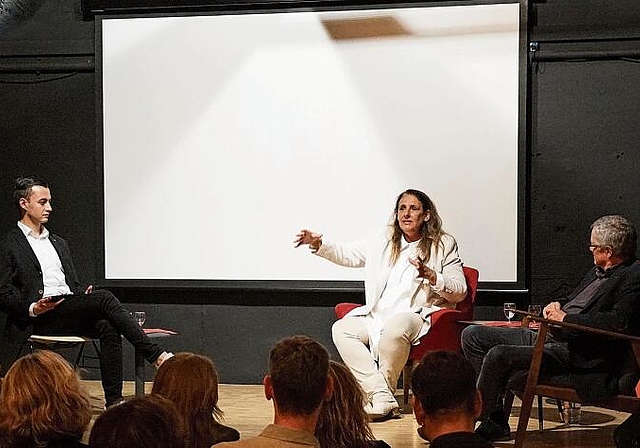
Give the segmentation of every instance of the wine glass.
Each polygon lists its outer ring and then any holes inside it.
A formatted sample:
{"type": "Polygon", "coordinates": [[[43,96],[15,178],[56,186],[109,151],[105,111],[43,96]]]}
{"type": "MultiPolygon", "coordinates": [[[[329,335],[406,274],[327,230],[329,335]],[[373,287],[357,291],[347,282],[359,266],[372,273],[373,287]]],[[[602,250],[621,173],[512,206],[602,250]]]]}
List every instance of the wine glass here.
{"type": "Polygon", "coordinates": [[[133,314],[134,319],[135,319],[140,327],[142,327],[144,324],[146,320],[146,313],[143,311],[135,311],[133,314]]]}
{"type": "Polygon", "coordinates": [[[505,317],[508,319],[509,325],[511,322],[511,320],[515,315],[514,311],[516,310],[516,303],[515,303],[508,302],[503,304],[503,309],[505,317]]]}
{"type": "Polygon", "coordinates": [[[540,304],[530,304],[528,307],[528,312],[536,316],[540,316],[542,311],[542,308],[540,304]]]}

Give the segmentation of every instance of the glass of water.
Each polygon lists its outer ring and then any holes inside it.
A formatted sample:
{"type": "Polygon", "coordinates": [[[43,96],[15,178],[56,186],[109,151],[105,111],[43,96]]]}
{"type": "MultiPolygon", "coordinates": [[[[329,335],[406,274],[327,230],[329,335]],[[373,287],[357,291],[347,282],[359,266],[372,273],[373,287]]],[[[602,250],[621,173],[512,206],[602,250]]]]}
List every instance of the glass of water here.
{"type": "Polygon", "coordinates": [[[509,323],[511,323],[511,320],[515,315],[514,311],[516,310],[516,303],[508,302],[503,304],[503,312],[509,323]]]}
{"type": "Polygon", "coordinates": [[[542,308],[540,304],[530,304],[528,307],[528,312],[536,316],[540,316],[542,311],[542,308]]]}
{"type": "Polygon", "coordinates": [[[133,314],[134,319],[135,319],[140,327],[142,327],[144,324],[146,320],[146,313],[143,311],[135,311],[133,314]]]}

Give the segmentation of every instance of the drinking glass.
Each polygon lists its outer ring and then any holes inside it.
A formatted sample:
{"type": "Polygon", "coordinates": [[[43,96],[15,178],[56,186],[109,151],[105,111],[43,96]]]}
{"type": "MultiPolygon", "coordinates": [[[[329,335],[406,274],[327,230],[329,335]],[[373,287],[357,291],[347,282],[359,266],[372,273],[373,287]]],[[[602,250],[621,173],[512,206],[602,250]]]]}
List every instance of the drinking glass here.
{"type": "Polygon", "coordinates": [[[144,324],[146,320],[146,313],[143,311],[135,311],[133,314],[134,319],[136,320],[140,327],[142,327],[144,324]]]}
{"type": "Polygon", "coordinates": [[[542,308],[540,304],[530,304],[528,307],[528,312],[535,315],[536,316],[540,316],[542,311],[542,308]]]}
{"type": "Polygon", "coordinates": [[[581,412],[581,403],[565,402],[563,404],[563,419],[564,423],[571,425],[575,425],[580,424],[581,412]]]}
{"type": "Polygon", "coordinates": [[[513,318],[515,314],[514,312],[516,309],[516,303],[507,302],[509,303],[504,303],[503,308],[504,314],[506,318],[507,318],[509,323],[511,323],[511,319],[513,318]]]}

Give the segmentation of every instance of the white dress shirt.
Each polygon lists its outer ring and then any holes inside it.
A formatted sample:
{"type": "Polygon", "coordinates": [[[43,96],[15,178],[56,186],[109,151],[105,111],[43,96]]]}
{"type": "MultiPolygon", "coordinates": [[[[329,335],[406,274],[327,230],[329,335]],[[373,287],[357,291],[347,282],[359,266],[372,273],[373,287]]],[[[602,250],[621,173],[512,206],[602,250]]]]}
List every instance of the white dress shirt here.
{"type": "MultiPolygon", "coordinates": [[[[43,277],[44,290],[43,291],[43,297],[73,294],[66,282],[62,264],[59,256],[49,238],[49,232],[44,226],[41,233],[37,234],[26,225],[18,220],[18,226],[24,234],[27,239],[39,262],[43,277]]],[[[36,303],[31,303],[29,310],[29,314],[34,318],[33,308],[36,303]]]]}

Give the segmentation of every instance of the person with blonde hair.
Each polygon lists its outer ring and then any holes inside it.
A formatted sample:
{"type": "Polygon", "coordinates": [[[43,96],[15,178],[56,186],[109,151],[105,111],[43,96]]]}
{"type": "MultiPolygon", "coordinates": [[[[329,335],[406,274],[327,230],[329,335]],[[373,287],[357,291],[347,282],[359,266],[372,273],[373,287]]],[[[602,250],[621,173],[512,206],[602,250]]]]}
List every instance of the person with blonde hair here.
{"type": "Polygon", "coordinates": [[[39,351],[18,359],[8,371],[2,382],[0,393],[0,446],[9,448],[32,447],[85,447],[80,441],[91,419],[91,408],[88,395],[81,387],[78,375],[67,361],[59,355],[50,351],[39,351]]]}
{"type": "Polygon", "coordinates": [[[184,420],[186,425],[186,438],[187,446],[195,448],[204,448],[221,442],[238,440],[240,436],[238,431],[220,423],[223,413],[218,406],[218,390],[219,378],[213,362],[209,357],[187,352],[177,354],[163,363],[156,373],[151,393],[163,396],[173,402],[184,420]]]}
{"type": "Polygon", "coordinates": [[[351,372],[344,364],[331,360],[329,366],[329,375],[333,382],[333,390],[332,395],[322,406],[315,433],[322,447],[345,448],[389,448],[388,444],[380,440],[376,440],[368,423],[368,417],[364,407],[366,397],[364,392],[351,372]]]}

